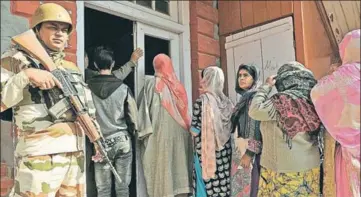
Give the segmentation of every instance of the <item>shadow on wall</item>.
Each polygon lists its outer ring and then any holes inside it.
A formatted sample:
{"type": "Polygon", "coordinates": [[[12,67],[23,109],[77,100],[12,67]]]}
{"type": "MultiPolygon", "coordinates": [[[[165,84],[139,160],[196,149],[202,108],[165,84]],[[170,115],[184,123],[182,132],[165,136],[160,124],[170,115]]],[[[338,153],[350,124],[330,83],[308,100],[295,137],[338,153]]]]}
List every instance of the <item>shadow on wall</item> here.
{"type": "Polygon", "coordinates": [[[29,29],[29,23],[28,19],[22,17],[16,16],[11,14],[10,7],[10,1],[1,1],[1,53],[3,53],[9,46],[11,37],[21,33],[29,29]]]}

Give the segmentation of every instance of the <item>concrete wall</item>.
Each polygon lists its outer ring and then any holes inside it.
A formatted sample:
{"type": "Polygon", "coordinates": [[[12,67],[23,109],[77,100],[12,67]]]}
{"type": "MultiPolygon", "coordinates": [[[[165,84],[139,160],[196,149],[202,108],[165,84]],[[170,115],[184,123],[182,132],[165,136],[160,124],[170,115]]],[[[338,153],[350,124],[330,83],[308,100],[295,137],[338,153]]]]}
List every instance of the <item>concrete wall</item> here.
{"type": "Polygon", "coordinates": [[[10,5],[11,5],[10,1],[1,1],[1,53],[3,53],[9,46],[11,37],[18,34],[28,30],[29,22],[26,18],[15,16],[11,13],[10,9],[10,5]]]}

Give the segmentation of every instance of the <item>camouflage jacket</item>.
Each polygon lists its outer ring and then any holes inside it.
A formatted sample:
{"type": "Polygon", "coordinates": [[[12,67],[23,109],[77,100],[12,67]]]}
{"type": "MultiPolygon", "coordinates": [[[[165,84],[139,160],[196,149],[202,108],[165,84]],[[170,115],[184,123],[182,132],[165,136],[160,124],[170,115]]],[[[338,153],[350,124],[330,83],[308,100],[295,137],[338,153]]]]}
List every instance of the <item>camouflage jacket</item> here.
{"type": "MultiPolygon", "coordinates": [[[[45,102],[44,93],[45,92],[31,86],[28,79],[23,70],[31,66],[31,62],[26,54],[13,47],[1,55],[1,103],[8,108],[13,108],[15,125],[17,126],[19,131],[18,140],[16,151],[16,156],[32,156],[79,151],[83,149],[84,136],[80,129],[77,125],[75,120],[75,116],[71,110],[66,111],[59,120],[54,120],[49,113],[45,102]]],[[[91,93],[83,79],[79,69],[74,63],[64,60],[63,52],[57,55],[51,55],[52,59],[58,67],[70,73],[76,79],[75,87],[79,93],[79,97],[88,109],[89,115],[95,119],[95,108],[92,99],[91,93]]]]}

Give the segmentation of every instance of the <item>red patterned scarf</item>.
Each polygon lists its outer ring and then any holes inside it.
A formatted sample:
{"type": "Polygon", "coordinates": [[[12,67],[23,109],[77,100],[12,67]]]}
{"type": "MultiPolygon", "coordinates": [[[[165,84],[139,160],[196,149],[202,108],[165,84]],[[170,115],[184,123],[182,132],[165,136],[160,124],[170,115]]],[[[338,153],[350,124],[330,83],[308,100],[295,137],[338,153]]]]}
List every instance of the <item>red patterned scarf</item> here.
{"type": "Polygon", "coordinates": [[[297,62],[291,62],[282,66],[278,71],[275,85],[278,91],[278,93],[272,96],[271,99],[272,100],[277,112],[277,119],[278,125],[282,130],[286,136],[290,149],[291,147],[291,141],[294,136],[301,132],[307,132],[312,136],[316,135],[321,125],[321,122],[315,110],[315,108],[311,100],[310,95],[311,90],[317,83],[311,71],[307,69],[301,64],[297,62]]]}

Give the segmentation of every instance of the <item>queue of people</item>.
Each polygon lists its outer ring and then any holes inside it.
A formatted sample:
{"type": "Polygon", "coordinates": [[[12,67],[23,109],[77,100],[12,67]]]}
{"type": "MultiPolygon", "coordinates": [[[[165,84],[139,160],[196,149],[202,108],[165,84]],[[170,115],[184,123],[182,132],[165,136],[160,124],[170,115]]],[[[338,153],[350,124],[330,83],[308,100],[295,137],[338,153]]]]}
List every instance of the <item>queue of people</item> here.
{"type": "Polygon", "coordinates": [[[1,58],[1,112],[10,107],[14,109],[15,123],[20,132],[16,152],[19,160],[15,177],[14,196],[83,196],[86,183],[89,196],[110,197],[114,185],[116,197],[129,197],[129,185],[131,181],[133,153],[132,139],[139,143],[140,162],[145,182],[146,197],[210,197],[319,196],[324,193],[322,185],[334,185],[337,197],[360,196],[360,29],[348,33],[340,44],[340,62],[331,66],[329,74],[317,81],[312,72],[299,62],[285,62],[278,70],[276,75],[270,76],[262,83],[257,65],[241,64],[238,69],[235,90],[240,96],[235,105],[223,92],[225,77],[222,69],[216,66],[208,66],[201,72],[200,95],[189,112],[186,90],[175,73],[171,58],[164,54],[156,55],[153,61],[155,76],[146,76],[144,85],[136,101],[129,87],[122,82],[137,66],[137,62],[143,54],[142,49],[135,49],[128,63],[114,71],[115,62],[112,50],[103,46],[97,47],[92,54],[95,71],[86,70],[86,86],[76,65],[64,59],[64,48],[73,26],[70,16],[64,8],[56,4],[48,3],[41,5],[35,13],[31,26],[39,40],[59,69],[75,78],[72,82],[107,148],[107,154],[122,182],[115,181],[99,147],[88,141],[85,156],[83,147],[84,133],[77,116],[70,108],[66,108],[61,116],[55,118],[49,112],[49,99],[51,90],[62,88],[60,82],[50,72],[40,69],[37,59],[17,46],[12,46],[1,58]],[[336,153],[329,161],[334,165],[336,178],[333,183],[323,181],[328,174],[323,172],[323,150],[322,137],[326,131],[336,142],[330,145],[335,147],[336,153]],[[270,94],[274,87],[278,92],[270,94]],[[96,187],[91,187],[91,180],[96,187]]]}

